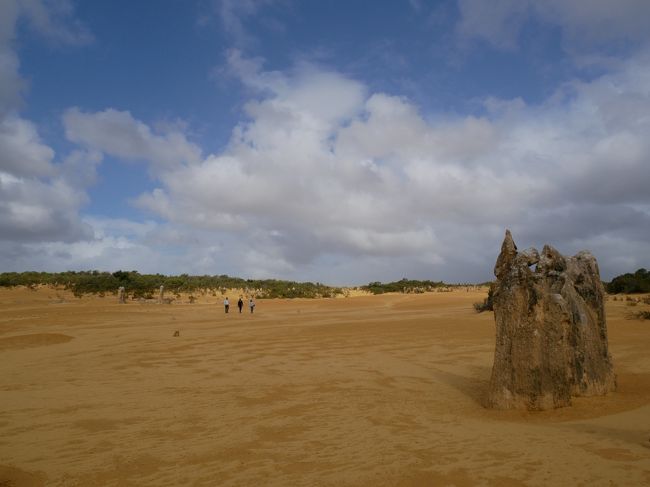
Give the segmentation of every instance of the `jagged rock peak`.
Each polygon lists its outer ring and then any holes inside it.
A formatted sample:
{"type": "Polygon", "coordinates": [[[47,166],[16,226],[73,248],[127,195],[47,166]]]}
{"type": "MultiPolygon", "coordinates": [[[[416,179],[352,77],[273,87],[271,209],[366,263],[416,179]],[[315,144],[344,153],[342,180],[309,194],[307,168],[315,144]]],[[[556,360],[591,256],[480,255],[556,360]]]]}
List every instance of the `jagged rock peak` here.
{"type": "Polygon", "coordinates": [[[608,348],[604,304],[604,293],[595,257],[585,250],[568,259],[550,245],[545,245],[541,253],[532,248],[519,253],[510,232],[507,230],[494,270],[497,279],[493,295],[496,326],[496,348],[487,406],[500,409],[511,408],[545,409],[570,405],[572,396],[602,395],[615,389],[616,383],[608,348]]]}

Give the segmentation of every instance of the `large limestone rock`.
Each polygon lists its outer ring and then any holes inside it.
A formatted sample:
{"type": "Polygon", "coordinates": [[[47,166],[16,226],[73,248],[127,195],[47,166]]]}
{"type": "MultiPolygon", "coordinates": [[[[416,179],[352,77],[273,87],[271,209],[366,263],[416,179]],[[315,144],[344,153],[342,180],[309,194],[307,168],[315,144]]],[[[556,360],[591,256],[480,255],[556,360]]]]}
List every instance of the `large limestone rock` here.
{"type": "Polygon", "coordinates": [[[494,271],[497,278],[493,296],[496,327],[496,347],[487,405],[494,408],[548,409],[571,405],[571,396],[603,395],[617,387],[608,348],[603,289],[596,260],[588,251],[583,251],[572,257],[566,258],[549,245],[544,246],[541,254],[534,248],[519,252],[508,229],[494,271]]]}

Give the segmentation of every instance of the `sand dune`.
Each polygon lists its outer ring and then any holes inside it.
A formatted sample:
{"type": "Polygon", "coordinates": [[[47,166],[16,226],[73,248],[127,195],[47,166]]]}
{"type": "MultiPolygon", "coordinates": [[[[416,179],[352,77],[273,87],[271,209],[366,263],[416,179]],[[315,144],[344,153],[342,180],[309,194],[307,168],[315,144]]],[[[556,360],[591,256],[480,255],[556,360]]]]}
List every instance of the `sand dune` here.
{"type": "Polygon", "coordinates": [[[607,303],[610,343],[620,390],[605,397],[575,399],[572,407],[537,413],[487,410],[482,406],[492,365],[495,332],[492,313],[475,314],[471,304],[483,298],[485,293],[461,291],[415,295],[391,295],[315,300],[260,300],[254,315],[233,310],[225,316],[219,298],[209,296],[194,304],[153,305],[134,302],[119,306],[114,297],[77,299],[61,291],[43,288],[36,291],[0,289],[0,486],[168,486],[172,485],[223,486],[387,486],[650,485],[650,322],[627,319],[629,312],[649,307],[610,299],[607,303]]]}

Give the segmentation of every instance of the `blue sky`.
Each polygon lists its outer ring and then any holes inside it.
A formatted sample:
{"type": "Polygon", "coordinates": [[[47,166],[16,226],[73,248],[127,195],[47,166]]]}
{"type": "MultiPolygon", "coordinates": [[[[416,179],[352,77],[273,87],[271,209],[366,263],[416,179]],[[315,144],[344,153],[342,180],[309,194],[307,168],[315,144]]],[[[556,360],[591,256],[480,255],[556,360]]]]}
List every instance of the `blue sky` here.
{"type": "Polygon", "coordinates": [[[136,269],[142,272],[221,274],[354,284],[407,277],[467,281],[488,281],[506,226],[521,247],[550,244],[569,254],[587,247],[598,257],[604,279],[648,265],[650,234],[650,59],[648,23],[650,4],[641,0],[608,1],[504,0],[329,2],[286,0],[114,1],[4,0],[0,5],[0,270],[136,269]]]}

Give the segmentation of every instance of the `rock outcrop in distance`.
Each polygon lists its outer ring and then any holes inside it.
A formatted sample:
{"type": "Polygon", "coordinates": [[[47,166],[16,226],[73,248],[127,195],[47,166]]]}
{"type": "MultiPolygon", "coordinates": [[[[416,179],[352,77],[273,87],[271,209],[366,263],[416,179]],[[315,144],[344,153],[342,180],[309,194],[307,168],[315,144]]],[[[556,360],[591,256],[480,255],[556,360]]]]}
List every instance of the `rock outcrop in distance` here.
{"type": "Polygon", "coordinates": [[[497,279],[494,289],[494,309],[496,325],[496,347],[487,405],[492,408],[541,410],[569,406],[572,396],[603,395],[616,389],[616,380],[608,347],[606,320],[604,309],[604,291],[595,257],[589,251],[583,251],[572,257],[565,257],[549,245],[545,245],[541,253],[533,248],[518,252],[509,230],[507,230],[494,270],[497,279]]]}

